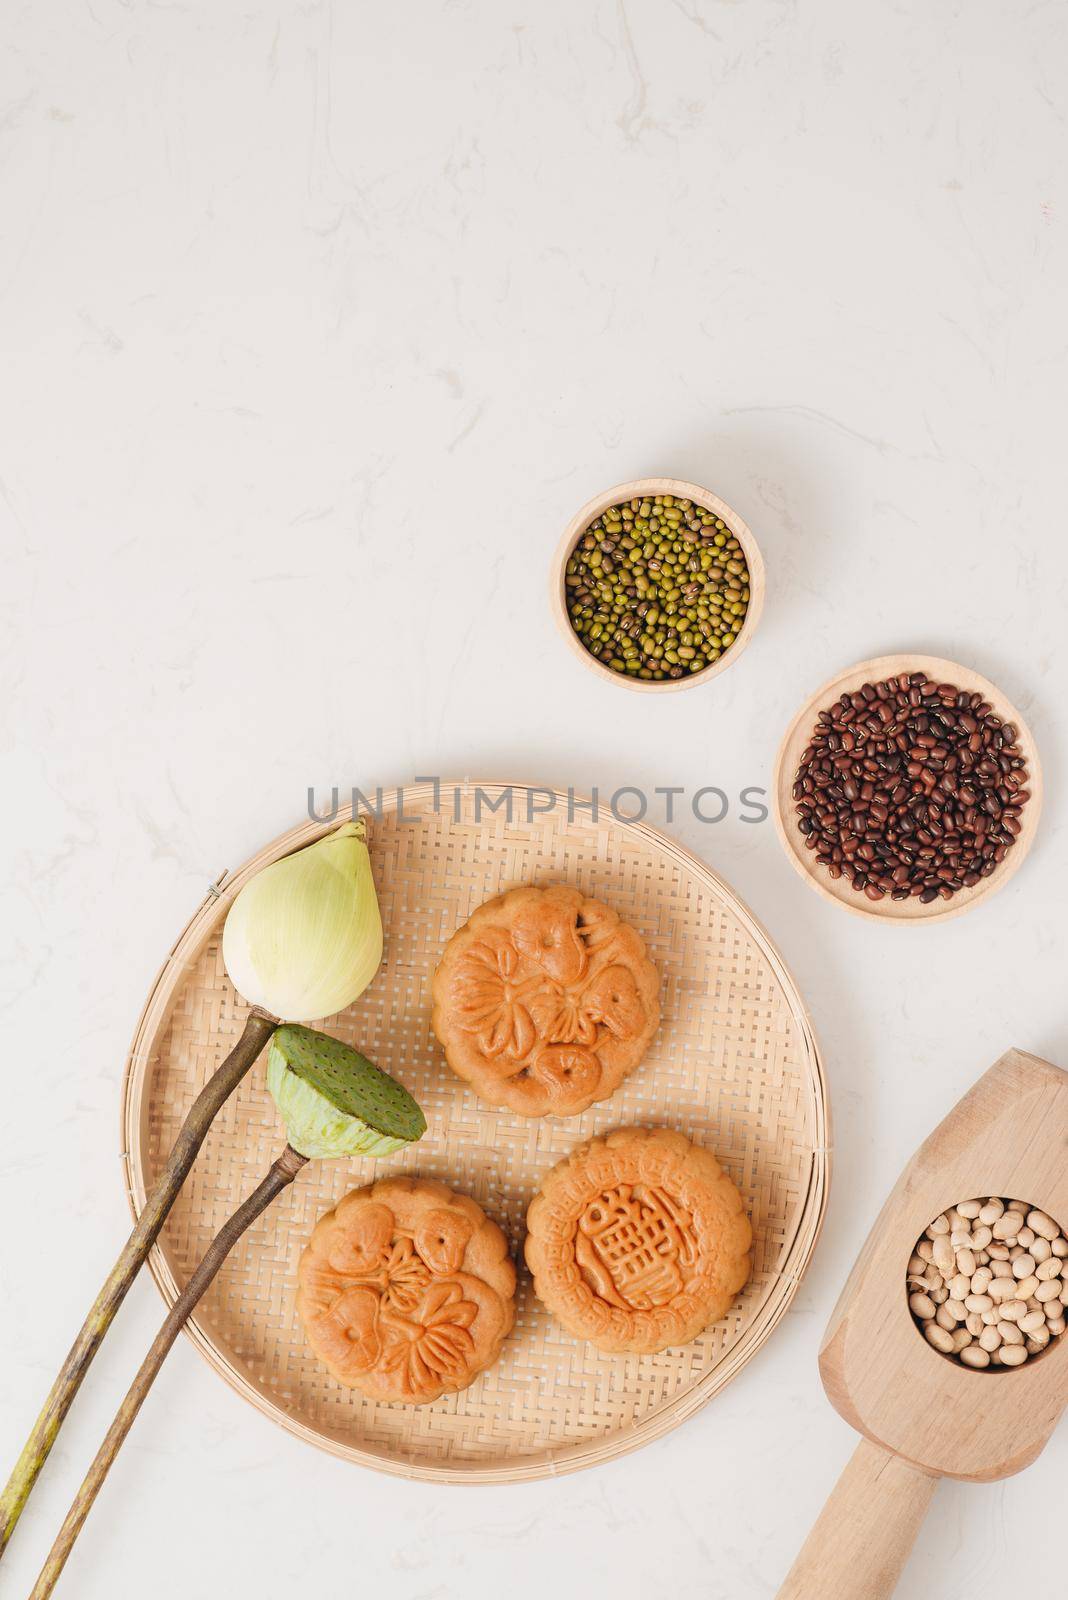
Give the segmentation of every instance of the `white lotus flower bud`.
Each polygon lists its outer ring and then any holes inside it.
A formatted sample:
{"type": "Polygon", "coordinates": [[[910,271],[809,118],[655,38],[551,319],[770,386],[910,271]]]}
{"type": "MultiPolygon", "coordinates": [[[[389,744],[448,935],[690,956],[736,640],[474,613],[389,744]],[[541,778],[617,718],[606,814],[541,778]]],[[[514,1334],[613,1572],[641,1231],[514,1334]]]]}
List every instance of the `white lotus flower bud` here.
{"type": "Polygon", "coordinates": [[[328,1017],[348,1007],[370,983],[380,965],[383,943],[382,926],[362,821],[346,823],[325,838],[264,868],[239,892],[227,916],[223,936],[223,960],[232,983],[246,1001],[290,1022],[328,1017]]]}

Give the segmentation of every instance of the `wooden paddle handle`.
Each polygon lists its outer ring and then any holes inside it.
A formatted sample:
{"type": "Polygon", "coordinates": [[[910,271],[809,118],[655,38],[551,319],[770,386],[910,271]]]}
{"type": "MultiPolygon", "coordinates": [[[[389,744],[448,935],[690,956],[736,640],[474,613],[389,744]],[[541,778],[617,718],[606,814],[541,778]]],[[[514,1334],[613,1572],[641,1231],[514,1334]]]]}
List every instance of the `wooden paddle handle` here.
{"type": "Polygon", "coordinates": [[[938,1480],[868,1440],[862,1439],[841,1475],[778,1594],[777,1600],[890,1600],[919,1531],[938,1480]]]}

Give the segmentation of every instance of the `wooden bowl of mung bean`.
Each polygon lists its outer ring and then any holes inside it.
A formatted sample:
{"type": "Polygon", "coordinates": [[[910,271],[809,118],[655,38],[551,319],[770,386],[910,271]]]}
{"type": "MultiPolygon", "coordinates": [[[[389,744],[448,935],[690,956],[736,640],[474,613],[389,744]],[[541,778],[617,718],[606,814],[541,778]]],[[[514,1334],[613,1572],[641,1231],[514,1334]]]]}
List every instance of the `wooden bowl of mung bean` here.
{"type": "Polygon", "coordinates": [[[749,527],[730,506],[701,485],[668,478],[643,478],[618,485],[594,496],[571,519],[557,549],[551,572],[551,601],[560,632],[579,659],[602,678],[641,692],[665,692],[708,681],[736,661],[751,640],[762,610],[765,585],[764,561],[749,527]]]}

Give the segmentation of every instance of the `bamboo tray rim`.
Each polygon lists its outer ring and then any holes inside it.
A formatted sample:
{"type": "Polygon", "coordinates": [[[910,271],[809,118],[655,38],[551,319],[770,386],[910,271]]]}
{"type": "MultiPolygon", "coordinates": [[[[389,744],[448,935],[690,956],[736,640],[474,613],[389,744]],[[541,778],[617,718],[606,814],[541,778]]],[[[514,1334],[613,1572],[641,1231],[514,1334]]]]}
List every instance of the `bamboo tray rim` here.
{"type": "MultiPolygon", "coordinates": [[[[336,1456],[401,1478],[455,1484],[526,1482],[580,1470],[622,1456],[662,1436],[707,1404],[763,1346],[790,1306],[819,1239],[828,1203],[833,1148],[826,1071],[807,1008],[793,977],[763,925],[719,875],[697,855],[647,823],[612,820],[614,826],[652,846],[690,872],[722,899],[759,947],[787,997],[804,1044],[806,1093],[811,1104],[813,1133],[807,1188],[798,1201],[795,1228],[736,1345],[688,1390],[649,1411],[631,1428],[600,1441],[547,1448],[507,1466],[417,1464],[379,1451],[362,1448],[322,1427],[313,1427],[238,1370],[194,1315],[183,1330],[206,1361],[236,1392],[288,1432],[336,1456]]],[[[145,1113],[148,1082],[159,1057],[148,1046],[165,1031],[179,986],[244,883],[264,867],[329,833],[351,814],[344,804],[329,821],[309,819],[287,830],[233,871],[221,872],[185,926],[159,970],[137,1024],[125,1064],[120,1099],[120,1155],[128,1203],[136,1219],[145,1204],[145,1113]]],[[[566,805],[570,792],[517,780],[463,778],[409,784],[383,790],[385,812],[396,808],[387,795],[417,803],[460,790],[534,792],[566,805]]],[[[148,1258],[149,1269],[167,1307],[172,1306],[180,1289],[164,1246],[157,1241],[148,1258]]],[[[588,808],[589,800],[571,795],[571,804],[588,808]]],[[[374,848],[374,814],[369,817],[369,841],[374,848]]]]}

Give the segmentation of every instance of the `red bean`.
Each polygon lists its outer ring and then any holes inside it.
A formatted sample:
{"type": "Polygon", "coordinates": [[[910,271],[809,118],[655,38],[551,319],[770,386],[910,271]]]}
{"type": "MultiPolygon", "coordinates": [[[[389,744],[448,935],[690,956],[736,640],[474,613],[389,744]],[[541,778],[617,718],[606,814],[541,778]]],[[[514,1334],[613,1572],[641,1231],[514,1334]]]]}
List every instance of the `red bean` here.
{"type": "Polygon", "coordinates": [[[820,712],[795,777],[792,791],[800,830],[820,866],[872,900],[918,897],[926,905],[939,895],[946,898],[990,875],[1022,830],[1020,814],[1030,796],[1027,771],[1014,724],[1002,722],[982,696],[947,684],[935,685],[918,672],[864,685],[820,712]]]}

